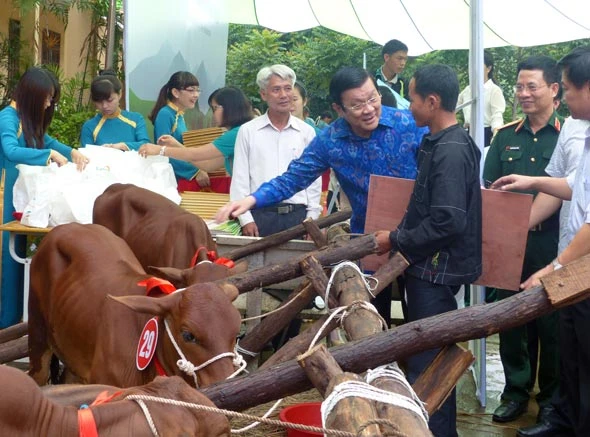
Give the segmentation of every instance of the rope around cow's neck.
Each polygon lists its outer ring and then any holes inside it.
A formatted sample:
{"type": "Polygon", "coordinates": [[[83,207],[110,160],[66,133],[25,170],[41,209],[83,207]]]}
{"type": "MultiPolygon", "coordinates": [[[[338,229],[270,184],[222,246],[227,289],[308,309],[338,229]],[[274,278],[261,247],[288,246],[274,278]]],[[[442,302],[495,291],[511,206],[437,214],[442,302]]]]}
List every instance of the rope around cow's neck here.
{"type": "Polygon", "coordinates": [[[226,357],[232,357],[234,366],[238,368],[235,372],[230,375],[227,379],[231,379],[243,371],[247,364],[242,356],[235,351],[222,353],[215,356],[201,364],[196,366],[186,358],[173,336],[168,323],[166,319],[164,319],[165,328],[169,338],[180,357],[176,364],[180,370],[193,377],[195,383],[195,387],[199,389],[197,372],[216,361],[226,357]]]}

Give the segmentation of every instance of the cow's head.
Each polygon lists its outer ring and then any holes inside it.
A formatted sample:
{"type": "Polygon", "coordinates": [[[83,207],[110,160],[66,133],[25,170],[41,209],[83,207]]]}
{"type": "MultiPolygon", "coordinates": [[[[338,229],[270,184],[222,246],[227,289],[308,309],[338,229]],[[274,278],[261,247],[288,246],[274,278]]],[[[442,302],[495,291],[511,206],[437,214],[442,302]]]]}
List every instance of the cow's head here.
{"type": "Polygon", "coordinates": [[[184,269],[180,269],[171,267],[148,267],[147,271],[159,277],[164,278],[171,282],[175,287],[180,288],[186,287],[193,284],[208,282],[212,282],[247,271],[249,263],[245,260],[237,262],[231,269],[225,265],[208,262],[202,262],[192,267],[184,269]]]}
{"type": "MultiPolygon", "coordinates": [[[[160,318],[160,333],[156,354],[162,365],[168,373],[182,376],[190,383],[194,385],[195,381],[182,372],[176,364],[180,357],[166,331],[163,320],[167,322],[171,335],[187,360],[196,367],[219,355],[233,353],[241,322],[240,314],[231,302],[239,295],[236,287],[227,283],[218,284],[205,283],[192,285],[185,289],[162,297],[137,296],[109,297],[140,313],[149,314],[160,318]]],[[[196,372],[199,388],[227,378],[236,370],[231,356],[224,356],[196,372]]]]}

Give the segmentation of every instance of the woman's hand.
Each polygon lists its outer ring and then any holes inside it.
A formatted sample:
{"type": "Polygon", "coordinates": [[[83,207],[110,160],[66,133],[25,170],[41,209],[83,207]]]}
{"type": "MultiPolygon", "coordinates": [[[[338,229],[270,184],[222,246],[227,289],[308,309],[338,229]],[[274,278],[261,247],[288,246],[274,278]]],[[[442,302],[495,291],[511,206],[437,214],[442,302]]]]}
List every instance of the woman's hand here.
{"type": "Polygon", "coordinates": [[[195,178],[196,181],[201,188],[209,187],[210,185],[210,179],[208,173],[205,171],[200,169],[196,175],[195,178]]]}
{"type": "Polygon", "coordinates": [[[83,171],[86,166],[89,162],[89,159],[79,151],[77,150],[72,150],[71,157],[72,157],[72,161],[76,166],[78,171],[83,171]]]}
{"type": "Polygon", "coordinates": [[[103,143],[103,147],[112,148],[124,151],[128,151],[129,150],[128,146],[124,143],[122,142],[118,142],[120,143],[104,144],[103,143]]]}
{"type": "Polygon", "coordinates": [[[184,145],[180,143],[177,139],[170,135],[163,135],[158,138],[157,144],[161,146],[172,147],[184,147],[184,145]]]}
{"type": "Polygon", "coordinates": [[[55,150],[51,149],[50,155],[50,159],[51,161],[56,163],[60,167],[64,165],[68,162],[68,159],[64,156],[55,150]]]}
{"type": "Polygon", "coordinates": [[[162,148],[161,146],[150,143],[146,143],[141,146],[138,151],[139,155],[145,157],[150,156],[159,155],[162,148]]]}

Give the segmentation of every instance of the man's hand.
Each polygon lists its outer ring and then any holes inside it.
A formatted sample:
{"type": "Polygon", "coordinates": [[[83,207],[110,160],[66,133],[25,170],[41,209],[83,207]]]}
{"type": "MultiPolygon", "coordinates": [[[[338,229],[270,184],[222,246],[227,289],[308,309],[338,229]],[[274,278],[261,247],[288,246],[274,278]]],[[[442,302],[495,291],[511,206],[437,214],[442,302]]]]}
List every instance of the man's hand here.
{"type": "Polygon", "coordinates": [[[252,222],[247,224],[242,227],[242,235],[247,236],[259,237],[259,232],[257,226],[255,222],[252,222]]]}
{"type": "Polygon", "coordinates": [[[215,216],[215,220],[218,224],[226,221],[231,218],[236,218],[240,215],[254,207],[256,203],[256,199],[250,195],[238,201],[232,201],[228,203],[222,207],[218,210],[215,216]]]}
{"type": "Polygon", "coordinates": [[[170,135],[163,135],[159,137],[157,141],[158,145],[162,146],[173,147],[184,147],[184,145],[180,143],[177,139],[170,135]]]}
{"type": "Polygon", "coordinates": [[[541,285],[540,279],[546,275],[554,271],[553,265],[550,264],[539,270],[532,275],[524,282],[520,286],[521,289],[526,290],[541,285]]]}
{"type": "Polygon", "coordinates": [[[533,189],[535,178],[533,177],[521,175],[512,174],[510,175],[501,177],[491,184],[490,188],[494,189],[506,191],[521,190],[528,190],[533,189]]]}
{"type": "Polygon", "coordinates": [[[200,169],[196,175],[195,178],[196,181],[201,188],[209,187],[211,185],[209,176],[207,172],[201,169],[200,169]]]}
{"type": "Polygon", "coordinates": [[[391,243],[389,238],[390,232],[391,231],[382,230],[377,232],[376,231],[375,236],[378,246],[378,252],[376,252],[380,255],[389,252],[391,249],[391,243]]]}

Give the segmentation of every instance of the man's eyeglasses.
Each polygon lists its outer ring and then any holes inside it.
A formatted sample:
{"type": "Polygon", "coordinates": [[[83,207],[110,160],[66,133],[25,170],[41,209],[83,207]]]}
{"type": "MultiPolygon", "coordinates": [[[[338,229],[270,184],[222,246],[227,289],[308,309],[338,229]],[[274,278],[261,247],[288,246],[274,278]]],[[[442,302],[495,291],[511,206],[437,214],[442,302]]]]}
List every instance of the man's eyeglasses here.
{"type": "Polygon", "coordinates": [[[530,93],[534,93],[540,89],[541,89],[549,85],[544,84],[540,85],[534,84],[528,84],[526,85],[518,84],[514,86],[514,91],[516,94],[520,94],[526,90],[530,93]]]}
{"type": "Polygon", "coordinates": [[[372,97],[366,101],[365,102],[356,104],[352,106],[350,106],[340,105],[344,108],[353,112],[361,112],[367,105],[371,105],[373,107],[380,103],[381,99],[381,94],[378,93],[378,94],[372,97]]]}
{"type": "Polygon", "coordinates": [[[189,92],[190,93],[196,94],[194,93],[200,93],[201,91],[200,87],[196,86],[198,87],[187,87],[182,90],[189,92]]]}

